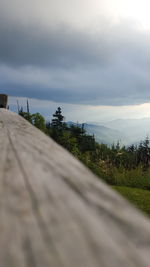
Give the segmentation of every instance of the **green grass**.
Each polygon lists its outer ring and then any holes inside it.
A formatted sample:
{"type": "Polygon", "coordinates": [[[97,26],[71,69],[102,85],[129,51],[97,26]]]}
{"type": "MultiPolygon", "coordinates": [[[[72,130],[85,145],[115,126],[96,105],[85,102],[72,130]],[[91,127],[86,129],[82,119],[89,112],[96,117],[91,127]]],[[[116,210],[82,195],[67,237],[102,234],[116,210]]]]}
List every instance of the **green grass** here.
{"type": "Polygon", "coordinates": [[[123,186],[112,186],[112,187],[127,199],[136,206],[136,207],[140,209],[150,217],[150,191],[145,190],[136,188],[125,187],[123,186]]]}

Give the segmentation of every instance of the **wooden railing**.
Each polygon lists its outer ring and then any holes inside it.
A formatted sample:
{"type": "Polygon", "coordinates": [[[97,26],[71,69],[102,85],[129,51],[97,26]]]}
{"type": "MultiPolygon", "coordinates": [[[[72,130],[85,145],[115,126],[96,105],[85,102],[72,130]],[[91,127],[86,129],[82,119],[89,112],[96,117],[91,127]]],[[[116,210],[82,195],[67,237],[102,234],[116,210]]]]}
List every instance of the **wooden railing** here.
{"type": "Polygon", "coordinates": [[[9,111],[4,109],[0,109],[0,267],[150,267],[150,221],[142,214],[134,208],[125,200],[96,177],[68,152],[54,142],[49,138],[18,115],[9,111]]]}

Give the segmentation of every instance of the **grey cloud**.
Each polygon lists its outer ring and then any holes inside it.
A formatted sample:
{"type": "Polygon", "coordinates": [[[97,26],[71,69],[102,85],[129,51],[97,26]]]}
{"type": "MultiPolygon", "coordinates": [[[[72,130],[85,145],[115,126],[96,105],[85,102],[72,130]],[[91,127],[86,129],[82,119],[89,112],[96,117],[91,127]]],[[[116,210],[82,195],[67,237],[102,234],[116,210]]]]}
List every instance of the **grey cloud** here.
{"type": "Polygon", "coordinates": [[[6,27],[5,22],[0,22],[0,59],[1,63],[19,66],[29,65],[36,66],[45,66],[63,68],[73,67],[85,65],[96,65],[94,64],[104,65],[110,61],[112,53],[106,39],[105,41],[102,35],[98,40],[86,32],[79,31],[72,29],[67,25],[61,26],[58,28],[45,28],[41,26],[35,25],[31,25],[31,27],[21,27],[15,24],[13,25],[8,25],[8,28],[6,27]]]}
{"type": "Polygon", "coordinates": [[[43,86],[38,84],[16,83],[14,81],[10,83],[5,82],[4,84],[0,83],[0,88],[4,88],[2,90],[10,95],[26,97],[41,99],[49,99],[56,102],[73,103],[87,104],[98,105],[127,105],[138,104],[150,101],[150,94],[149,85],[150,81],[149,76],[144,82],[140,76],[135,80],[131,74],[129,78],[127,73],[123,75],[120,70],[116,71],[111,69],[108,73],[108,71],[101,76],[99,76],[99,73],[95,74],[95,72],[92,73],[86,72],[86,74],[83,72],[78,73],[76,77],[71,81],[69,83],[67,79],[62,82],[62,87],[43,86]],[[84,75],[84,81],[81,85],[81,82],[75,81],[77,78],[80,79],[84,75]]]}
{"type": "MultiPolygon", "coordinates": [[[[0,81],[0,89],[11,95],[43,99],[49,99],[55,101],[73,103],[80,103],[98,105],[112,105],[135,104],[150,101],[150,80],[149,76],[150,60],[150,33],[140,31],[133,22],[123,21],[116,25],[106,22],[105,18],[101,19],[96,29],[91,27],[82,29],[82,27],[75,28],[74,26],[65,23],[54,25],[54,23],[48,25],[30,17],[28,24],[24,22],[27,18],[23,17],[23,21],[18,23],[15,19],[3,13],[1,8],[0,15],[0,62],[1,66],[0,81]],[[5,70],[1,67],[5,65],[5,70]],[[30,68],[30,73],[26,68],[30,68]]],[[[82,17],[80,22],[82,23],[82,17]]]]}

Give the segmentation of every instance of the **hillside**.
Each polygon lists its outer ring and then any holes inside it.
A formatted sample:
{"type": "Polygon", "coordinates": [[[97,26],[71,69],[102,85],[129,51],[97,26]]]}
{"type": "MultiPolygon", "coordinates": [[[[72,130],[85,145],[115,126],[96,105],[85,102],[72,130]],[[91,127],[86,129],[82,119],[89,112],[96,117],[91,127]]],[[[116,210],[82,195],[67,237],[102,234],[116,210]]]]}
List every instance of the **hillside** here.
{"type": "Polygon", "coordinates": [[[119,130],[125,134],[130,141],[130,145],[132,143],[137,143],[141,140],[144,140],[146,136],[150,136],[150,118],[144,118],[142,119],[121,119],[108,122],[103,124],[105,127],[109,127],[115,130],[116,128],[117,130],[119,126],[119,130]]]}
{"type": "Polygon", "coordinates": [[[128,143],[128,139],[126,135],[116,129],[112,129],[104,126],[99,125],[85,124],[85,128],[87,132],[87,133],[92,134],[94,133],[96,141],[100,142],[98,143],[103,143],[108,145],[112,145],[113,143],[117,143],[119,141],[124,144],[126,144],[128,143]]]}
{"type": "MultiPolygon", "coordinates": [[[[102,143],[109,145],[113,145],[111,144],[116,143],[119,141],[123,144],[125,144],[125,145],[129,143],[129,139],[123,132],[116,130],[118,129],[113,129],[106,127],[102,125],[98,125],[92,124],[84,123],[84,128],[87,130],[85,131],[91,135],[95,134],[94,135],[97,142],[102,143]]],[[[74,124],[72,125],[76,125],[78,124],[73,122],[69,122],[67,124],[69,125],[74,124]]],[[[79,124],[77,125],[81,126],[81,124],[79,124]]]]}
{"type": "Polygon", "coordinates": [[[109,144],[112,140],[113,138],[113,142],[116,142],[116,140],[121,140],[121,141],[124,145],[139,144],[140,141],[145,139],[145,138],[150,136],[150,118],[144,118],[140,119],[119,119],[106,122],[101,122],[87,123],[88,126],[89,124],[89,132],[91,133],[92,128],[97,140],[98,141],[104,140],[104,143],[109,144]],[[101,127],[105,127],[104,129],[101,127]],[[104,137],[103,135],[104,132],[104,137]]]}

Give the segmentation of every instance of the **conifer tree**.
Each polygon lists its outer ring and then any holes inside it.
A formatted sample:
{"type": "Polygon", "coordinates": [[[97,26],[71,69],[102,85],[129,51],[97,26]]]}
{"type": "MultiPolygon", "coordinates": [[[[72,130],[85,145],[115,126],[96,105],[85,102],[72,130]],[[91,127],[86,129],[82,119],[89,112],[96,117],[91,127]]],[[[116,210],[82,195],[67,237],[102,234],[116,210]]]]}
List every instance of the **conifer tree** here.
{"type": "Polygon", "coordinates": [[[61,109],[59,106],[56,111],[53,115],[54,119],[52,119],[52,123],[51,126],[56,129],[61,130],[63,128],[63,124],[64,116],[63,117],[61,109]]]}

